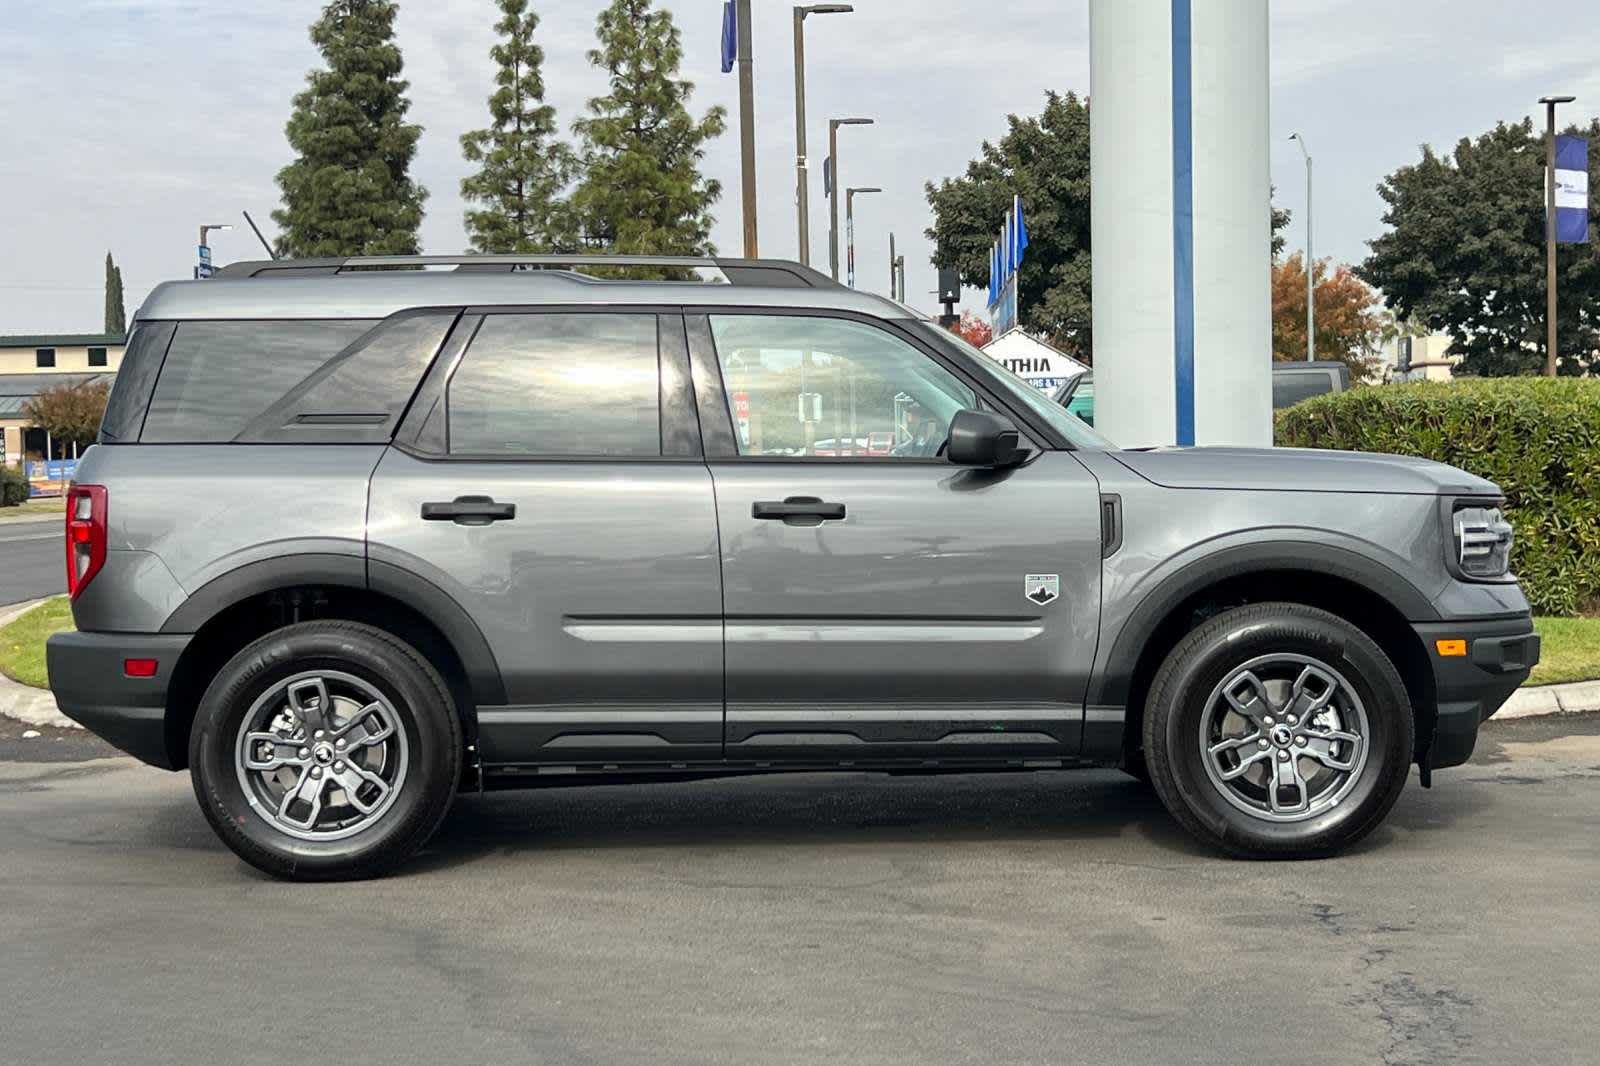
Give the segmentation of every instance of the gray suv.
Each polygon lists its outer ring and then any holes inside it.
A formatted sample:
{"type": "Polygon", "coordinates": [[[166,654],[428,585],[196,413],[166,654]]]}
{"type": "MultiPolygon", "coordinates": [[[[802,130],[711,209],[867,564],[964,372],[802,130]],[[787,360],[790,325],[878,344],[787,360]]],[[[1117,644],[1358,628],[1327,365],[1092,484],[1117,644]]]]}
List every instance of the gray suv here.
{"type": "Polygon", "coordinates": [[[141,308],[99,435],[69,492],[65,550],[77,632],[51,638],[48,671],[61,709],[117,746],[158,768],[190,771],[199,805],[227,846],[264,871],[305,880],[370,876],[402,861],[429,840],[458,791],[821,770],[939,773],[1118,766],[1149,782],[1180,823],[1216,848],[1255,858],[1328,854],[1369,832],[1393,806],[1414,763],[1422,778],[1469,758],[1479,726],[1525,678],[1540,652],[1526,601],[1508,570],[1511,539],[1495,485],[1438,463],[1378,455],[1222,448],[1122,452],[993,362],[903,306],[837,286],[805,267],[770,261],[468,257],[237,263],[212,280],[161,285],[141,308]]]}

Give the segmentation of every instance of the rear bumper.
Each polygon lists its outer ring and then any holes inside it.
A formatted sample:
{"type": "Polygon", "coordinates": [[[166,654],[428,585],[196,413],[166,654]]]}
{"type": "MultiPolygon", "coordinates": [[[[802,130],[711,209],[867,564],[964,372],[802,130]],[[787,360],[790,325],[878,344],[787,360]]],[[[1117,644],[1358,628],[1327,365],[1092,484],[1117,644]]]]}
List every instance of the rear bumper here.
{"type": "Polygon", "coordinates": [[[53,693],[61,712],[124,752],[162,769],[176,769],[183,764],[181,745],[184,738],[169,738],[165,713],[170,676],[192,636],[184,634],[117,634],[71,632],[52,635],[47,642],[47,667],[53,693]],[[131,658],[156,659],[159,665],[155,677],[137,678],[125,676],[124,661],[131,658]]]}
{"type": "Polygon", "coordinates": [[[1472,755],[1481,723],[1491,717],[1526,680],[1540,656],[1540,640],[1528,615],[1504,619],[1418,625],[1414,627],[1424,645],[1432,667],[1436,701],[1436,716],[1431,738],[1419,738],[1419,759],[1427,770],[1463,765],[1472,755]],[[1439,654],[1438,641],[1466,641],[1466,655],[1448,656],[1439,654]]]}

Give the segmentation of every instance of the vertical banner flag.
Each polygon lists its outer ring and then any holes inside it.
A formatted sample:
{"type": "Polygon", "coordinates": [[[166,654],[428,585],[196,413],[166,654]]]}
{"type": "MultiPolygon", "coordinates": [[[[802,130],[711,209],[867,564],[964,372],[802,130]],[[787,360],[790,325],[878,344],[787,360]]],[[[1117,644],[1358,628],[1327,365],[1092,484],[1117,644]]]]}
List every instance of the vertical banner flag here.
{"type": "Polygon", "coordinates": [[[725,0],[723,16],[721,48],[721,71],[726,74],[733,70],[738,57],[737,36],[737,20],[735,0],[725,0]]]}
{"type": "Polygon", "coordinates": [[[1588,143],[1586,139],[1570,135],[1559,135],[1556,140],[1556,229],[1558,243],[1576,244],[1589,243],[1588,143]]]}
{"type": "Polygon", "coordinates": [[[1000,238],[991,251],[989,306],[992,327],[997,337],[1018,324],[1020,315],[1018,291],[1019,287],[1018,275],[1029,240],[1020,196],[1014,195],[1012,204],[1003,223],[1000,238]]]}

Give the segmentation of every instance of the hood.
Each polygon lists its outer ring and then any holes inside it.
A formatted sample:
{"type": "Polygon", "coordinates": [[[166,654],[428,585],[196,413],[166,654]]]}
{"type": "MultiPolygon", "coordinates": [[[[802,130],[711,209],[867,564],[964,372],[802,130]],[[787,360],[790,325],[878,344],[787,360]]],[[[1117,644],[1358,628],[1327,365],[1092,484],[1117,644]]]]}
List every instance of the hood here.
{"type": "Polygon", "coordinates": [[[1163,487],[1185,489],[1225,489],[1431,495],[1500,495],[1500,490],[1490,481],[1433,460],[1386,454],[1309,449],[1271,448],[1202,447],[1112,452],[1121,463],[1148,480],[1163,487]]]}

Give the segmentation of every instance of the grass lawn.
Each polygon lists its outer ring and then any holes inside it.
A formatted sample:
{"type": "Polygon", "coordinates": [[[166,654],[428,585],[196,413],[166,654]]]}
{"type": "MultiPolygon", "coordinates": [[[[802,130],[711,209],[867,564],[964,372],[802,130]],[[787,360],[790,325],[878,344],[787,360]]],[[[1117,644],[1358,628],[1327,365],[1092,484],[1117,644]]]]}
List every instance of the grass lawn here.
{"type": "Polygon", "coordinates": [[[1600,679],[1600,618],[1536,618],[1535,624],[1543,643],[1540,663],[1527,684],[1542,685],[1600,679]]]}
{"type": "MultiPolygon", "coordinates": [[[[1535,625],[1543,640],[1542,661],[1534,670],[1528,685],[1544,685],[1600,679],[1600,618],[1536,618],[1535,625]]],[[[44,649],[46,638],[52,633],[73,629],[68,598],[60,595],[0,629],[0,672],[17,681],[38,687],[48,687],[44,649]]]]}
{"type": "Polygon", "coordinates": [[[41,497],[29,500],[17,506],[0,508],[0,523],[35,518],[62,516],[64,512],[64,497],[41,497]]]}
{"type": "Polygon", "coordinates": [[[52,599],[0,629],[0,671],[14,680],[37,687],[48,687],[45,659],[45,641],[50,634],[74,628],[69,602],[64,595],[52,599]]]}

